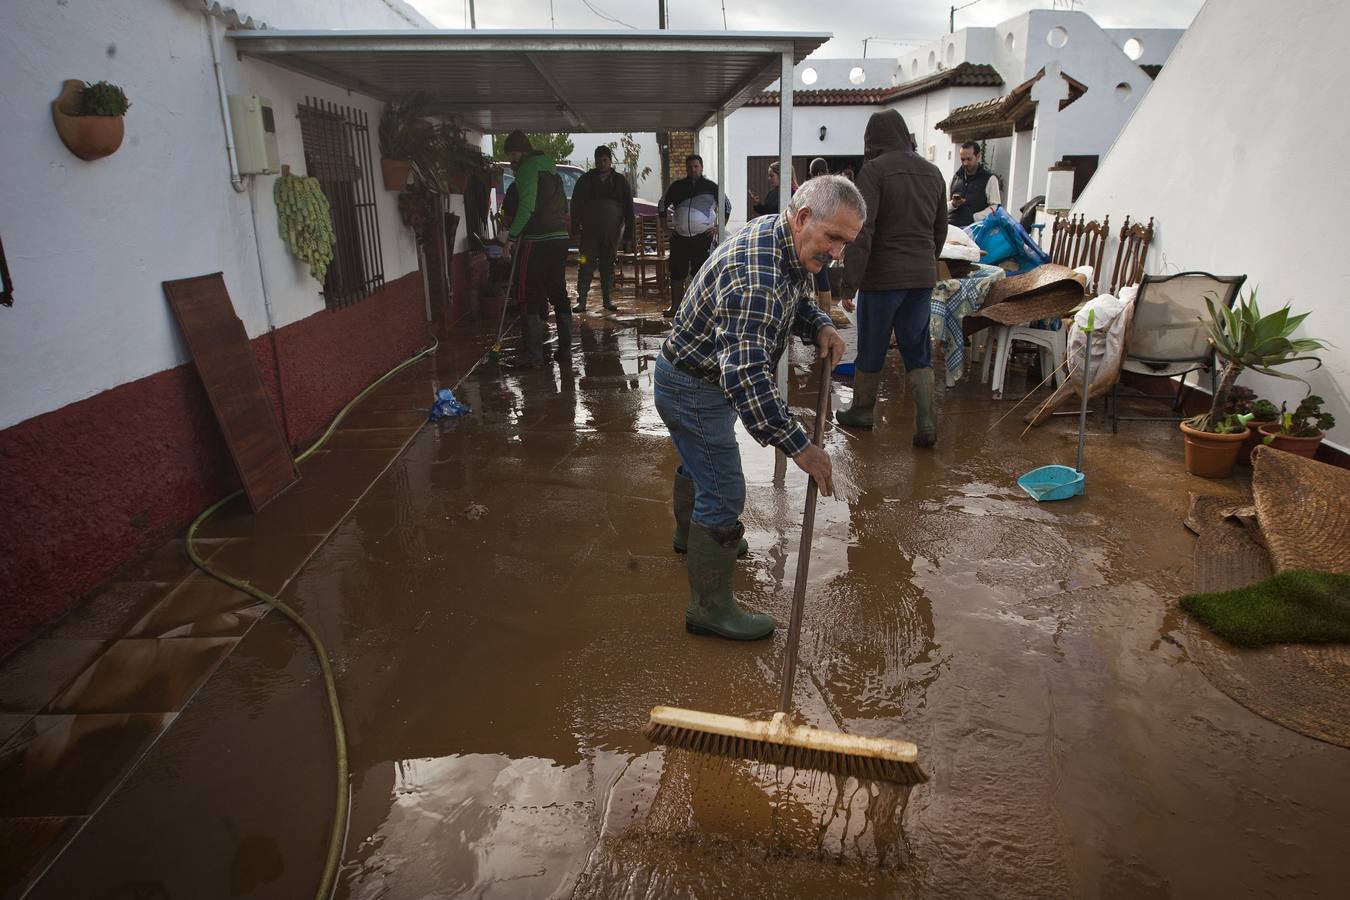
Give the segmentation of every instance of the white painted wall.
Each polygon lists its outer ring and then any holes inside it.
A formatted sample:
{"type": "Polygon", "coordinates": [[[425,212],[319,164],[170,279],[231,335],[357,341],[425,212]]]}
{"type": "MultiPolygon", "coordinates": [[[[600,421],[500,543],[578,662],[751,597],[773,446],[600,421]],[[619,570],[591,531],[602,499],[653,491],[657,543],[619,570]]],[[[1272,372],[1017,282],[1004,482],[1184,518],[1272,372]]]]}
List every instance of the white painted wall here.
{"type": "MultiPolygon", "coordinates": [[[[727,118],[726,128],[728,145],[727,156],[728,169],[725,190],[732,203],[731,224],[736,225],[747,220],[747,201],[746,159],[751,156],[777,156],[779,148],[779,107],[742,107],[727,118]]],[[[883,107],[877,106],[811,106],[795,108],[793,116],[793,156],[862,155],[863,135],[869,116],[883,107]],[[826,140],[819,140],[819,127],[826,126],[826,140]]],[[[709,148],[715,149],[716,128],[707,128],[700,134],[701,142],[707,139],[709,148]]],[[[713,156],[704,152],[705,159],[714,169],[713,156]]]]}
{"type": "MultiPolygon", "coordinates": [[[[1101,29],[1090,16],[1081,12],[1036,10],[1022,16],[1026,38],[1022,59],[1022,71],[1010,79],[1010,87],[1033,76],[1043,67],[1058,61],[1061,71],[1088,86],[1088,91],[1063,111],[1059,121],[1054,156],[1104,154],[1153,82],[1148,75],[1126,56],[1115,36],[1101,29]],[[1067,43],[1059,50],[1051,46],[1046,37],[1057,26],[1067,32],[1067,43]],[[1116,89],[1121,83],[1129,86],[1128,96],[1122,96],[1116,89]]],[[[1183,32],[1179,30],[1154,30],[1149,32],[1146,48],[1157,54],[1170,49],[1183,32]]]]}
{"type": "MultiPolygon", "coordinates": [[[[1142,64],[1164,64],[1183,33],[1181,29],[1102,29],[1088,14],[1078,11],[1032,10],[990,28],[966,28],[908,51],[899,60],[902,71],[926,75],[940,67],[950,68],[962,62],[992,64],[1005,79],[1004,93],[1030,78],[1049,63],[1059,62],[1061,70],[1087,86],[1089,90],[1062,113],[1053,155],[1103,155],[1153,82],[1138,66],[1142,64]],[[1144,51],[1138,61],[1131,61],[1121,48],[1132,36],[1140,40],[1144,51]],[[1063,47],[1053,48],[1047,39],[1051,29],[1062,27],[1069,37],[1063,47]],[[1129,85],[1128,92],[1116,93],[1119,84],[1129,85]]],[[[984,94],[966,102],[975,102],[993,94],[984,94]]]]}
{"type": "MultiPolygon", "coordinates": [[[[1338,0],[1305,0],[1271,16],[1263,0],[1209,0],[1074,208],[1092,217],[1156,217],[1156,236],[1147,262],[1150,273],[1202,270],[1223,274],[1246,273],[1269,310],[1291,301],[1295,312],[1311,312],[1300,333],[1330,341],[1336,348],[1322,352],[1323,368],[1302,374],[1340,422],[1328,441],[1343,450],[1350,449],[1350,316],[1345,315],[1350,291],[1350,263],[1340,251],[1333,216],[1290,179],[1289,166],[1318,168],[1317,197],[1340,197],[1350,192],[1350,172],[1335,163],[1320,165],[1317,147],[1340,147],[1350,140],[1350,121],[1332,111],[1343,108],[1343,87],[1350,75],[1350,60],[1343,54],[1343,37],[1350,29],[1350,5],[1338,0]]],[[[1305,389],[1299,384],[1247,372],[1241,380],[1266,398],[1296,401],[1305,389]]]]}
{"type": "MultiPolygon", "coordinates": [[[[15,307],[0,310],[0,354],[7,376],[0,380],[0,429],[183,362],[188,358],[162,294],[161,281],[222,270],[236,309],[252,337],[267,330],[263,285],[271,301],[277,327],[324,310],[319,286],[287,252],[277,234],[271,177],[255,177],[244,195],[231,188],[204,16],[173,0],[71,0],[67,3],[0,3],[0,106],[5,124],[0,150],[0,226],[16,293],[15,307]],[[112,81],[124,87],[131,101],[123,147],[112,156],[92,163],[79,160],[63,147],[51,123],[49,104],[65,78],[112,81]],[[250,196],[256,201],[257,241],[250,209],[250,196]]],[[[266,95],[275,103],[281,159],[304,172],[296,107],[305,94],[363,108],[375,123],[380,103],[226,52],[223,60],[228,91],[266,95]]],[[[246,13],[274,27],[410,27],[417,14],[397,0],[252,0],[246,13]]],[[[411,233],[399,223],[395,193],[384,192],[375,173],[385,279],[391,280],[418,268],[411,233]]]]}

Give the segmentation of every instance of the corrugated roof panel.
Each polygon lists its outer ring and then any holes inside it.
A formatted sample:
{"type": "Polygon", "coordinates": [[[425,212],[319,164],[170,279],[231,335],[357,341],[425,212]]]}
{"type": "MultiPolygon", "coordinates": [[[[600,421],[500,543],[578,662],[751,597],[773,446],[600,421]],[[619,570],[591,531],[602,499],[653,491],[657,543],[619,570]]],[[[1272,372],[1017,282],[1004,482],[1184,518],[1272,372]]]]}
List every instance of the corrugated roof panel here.
{"type": "Polygon", "coordinates": [[[829,34],[702,32],[550,32],[409,30],[370,32],[272,32],[230,35],[240,54],[264,60],[384,100],[420,90],[432,96],[436,111],[456,114],[490,132],[519,127],[537,131],[634,131],[691,130],[707,123],[719,109],[733,110],[778,77],[784,52],[796,63],[829,39],[829,34]]]}

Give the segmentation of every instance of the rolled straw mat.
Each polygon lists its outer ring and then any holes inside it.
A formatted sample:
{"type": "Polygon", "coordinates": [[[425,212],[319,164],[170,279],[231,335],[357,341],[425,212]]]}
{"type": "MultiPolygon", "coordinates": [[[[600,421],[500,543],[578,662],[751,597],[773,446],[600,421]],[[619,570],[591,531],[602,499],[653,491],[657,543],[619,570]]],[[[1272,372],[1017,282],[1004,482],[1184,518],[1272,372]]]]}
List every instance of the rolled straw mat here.
{"type": "MultiPolygon", "coordinates": [[[[1256,714],[1309,737],[1350,748],[1350,673],[1350,646],[1289,644],[1255,649],[1234,648],[1187,615],[1183,632],[1188,653],[1209,681],[1222,692],[1256,714]]],[[[1258,447],[1257,457],[1288,457],[1295,462],[1265,460],[1266,486],[1257,490],[1257,502],[1242,496],[1193,496],[1185,525],[1198,535],[1194,558],[1193,585],[1195,592],[1229,591],[1268,578],[1274,571],[1268,552],[1260,542],[1273,540],[1267,520],[1261,517],[1260,490],[1272,491],[1279,482],[1300,496],[1310,483],[1305,475],[1279,481],[1273,474],[1309,469],[1307,464],[1323,466],[1287,453],[1258,447]]],[[[1276,541],[1287,542],[1283,518],[1275,518],[1276,541]]],[[[1337,521],[1334,515],[1317,516],[1317,522],[1337,521]]],[[[1324,535],[1312,538],[1316,542],[1327,540],[1324,535]]],[[[1268,493],[1266,507],[1275,495],[1268,493]]]]}
{"type": "Polygon", "coordinates": [[[1067,267],[1046,263],[1022,274],[1002,279],[992,287],[985,305],[962,322],[967,335],[973,333],[993,323],[1005,325],[1019,325],[1042,319],[1062,317],[1085,300],[1085,279],[1067,267]]]}
{"type": "Polygon", "coordinates": [[[1259,444],[1253,456],[1253,492],[1257,514],[1276,572],[1302,569],[1350,574],[1350,471],[1259,444]]]}

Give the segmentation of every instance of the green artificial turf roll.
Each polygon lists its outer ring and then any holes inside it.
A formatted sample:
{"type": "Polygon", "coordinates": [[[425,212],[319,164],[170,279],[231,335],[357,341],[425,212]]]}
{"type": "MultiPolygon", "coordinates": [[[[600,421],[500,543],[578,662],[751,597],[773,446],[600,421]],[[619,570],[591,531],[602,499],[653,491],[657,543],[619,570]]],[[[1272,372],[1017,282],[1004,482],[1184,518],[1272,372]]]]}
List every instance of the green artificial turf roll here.
{"type": "Polygon", "coordinates": [[[1181,606],[1219,635],[1235,645],[1250,647],[1276,643],[1350,643],[1350,575],[1298,570],[1290,570],[1263,581],[1232,591],[1187,595],[1180,600],[1181,606]]]}

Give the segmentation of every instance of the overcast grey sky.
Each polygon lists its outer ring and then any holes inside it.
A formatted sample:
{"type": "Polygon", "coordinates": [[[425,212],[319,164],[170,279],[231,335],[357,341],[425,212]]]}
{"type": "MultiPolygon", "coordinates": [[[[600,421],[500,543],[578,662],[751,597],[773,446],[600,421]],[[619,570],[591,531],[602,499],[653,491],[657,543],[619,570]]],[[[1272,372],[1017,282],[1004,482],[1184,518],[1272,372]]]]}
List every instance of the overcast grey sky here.
{"type": "MultiPolygon", "coordinates": [[[[867,56],[898,55],[900,45],[889,41],[925,42],[946,32],[949,5],[962,5],[960,0],[737,0],[668,0],[670,28],[680,30],[722,30],[724,16],[730,30],[784,30],[832,32],[836,37],[814,54],[819,57],[861,57],[863,38],[870,38],[867,56]]],[[[559,29],[610,29],[629,25],[642,29],[656,29],[658,0],[475,0],[476,17],[479,28],[549,29],[554,22],[559,29]],[[624,25],[605,20],[602,15],[621,21],[624,25]]],[[[1104,27],[1187,27],[1204,0],[1082,0],[1075,8],[1090,14],[1104,27]]],[[[1031,9],[1052,7],[1052,0],[981,0],[956,13],[956,26],[990,26],[1031,9]]],[[[468,0],[408,0],[440,28],[466,28],[468,0]]]]}

